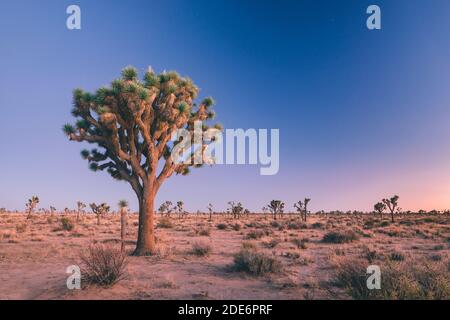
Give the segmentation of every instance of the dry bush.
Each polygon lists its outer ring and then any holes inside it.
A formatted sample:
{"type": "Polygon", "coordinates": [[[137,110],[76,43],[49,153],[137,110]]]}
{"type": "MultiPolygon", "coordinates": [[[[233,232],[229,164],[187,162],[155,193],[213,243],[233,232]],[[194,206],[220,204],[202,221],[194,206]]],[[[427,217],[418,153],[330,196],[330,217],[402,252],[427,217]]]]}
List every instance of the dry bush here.
{"type": "Polygon", "coordinates": [[[70,219],[66,217],[62,217],[60,220],[62,230],[69,231],[73,230],[74,228],[74,224],[70,219]]]}
{"type": "Polygon", "coordinates": [[[259,276],[264,275],[268,273],[278,273],[282,271],[282,267],[281,262],[276,259],[276,257],[269,256],[265,254],[254,249],[241,249],[241,251],[234,255],[234,263],[232,267],[236,271],[243,271],[253,275],[259,276]]]}
{"type": "Polygon", "coordinates": [[[228,226],[226,226],[228,225],[224,223],[220,223],[216,225],[217,229],[222,230],[226,230],[228,226]]]}
{"type": "Polygon", "coordinates": [[[305,238],[302,239],[296,238],[295,238],[290,241],[298,247],[296,248],[305,249],[307,248],[306,242],[307,243],[309,240],[305,238]]]}
{"type": "Polygon", "coordinates": [[[325,234],[322,240],[322,242],[327,243],[348,243],[359,239],[358,235],[354,232],[349,230],[347,231],[335,231],[329,232],[325,234]]]}
{"type": "Polygon", "coordinates": [[[174,225],[172,221],[168,217],[164,217],[160,219],[157,225],[158,228],[172,228],[174,225]]]}
{"type": "Polygon", "coordinates": [[[24,233],[27,229],[27,225],[26,223],[23,223],[16,225],[16,232],[19,233],[24,233]]]}
{"type": "Polygon", "coordinates": [[[267,234],[264,231],[260,230],[250,231],[246,236],[246,239],[259,239],[265,235],[267,234]]]}
{"type": "Polygon", "coordinates": [[[280,242],[280,240],[278,239],[273,239],[269,241],[266,241],[262,243],[264,247],[271,249],[271,248],[275,248],[280,242]]]}
{"type": "Polygon", "coordinates": [[[206,256],[210,254],[212,250],[212,248],[208,243],[204,242],[195,242],[192,244],[192,248],[190,253],[197,256],[206,256]]]}
{"type": "Polygon", "coordinates": [[[239,231],[241,229],[241,225],[238,223],[236,223],[231,226],[234,231],[239,231]]]}
{"type": "Polygon", "coordinates": [[[89,283],[101,286],[111,286],[124,278],[126,273],[126,268],[128,264],[127,258],[124,252],[111,246],[103,245],[90,245],[86,252],[82,253],[80,257],[82,264],[82,272],[83,280],[89,283]]]}
{"type": "Polygon", "coordinates": [[[389,256],[389,259],[393,261],[404,261],[405,259],[405,255],[401,252],[397,251],[393,251],[395,252],[391,252],[389,256]]]}
{"type": "Polygon", "coordinates": [[[381,268],[381,289],[377,290],[369,290],[367,287],[367,279],[368,275],[366,273],[367,263],[360,259],[354,260],[347,260],[336,267],[336,272],[334,275],[334,280],[335,284],[345,289],[352,298],[366,300],[370,299],[395,300],[410,300],[421,299],[446,300],[450,299],[450,275],[445,264],[441,262],[411,261],[393,262],[388,260],[381,268]]]}
{"type": "Polygon", "coordinates": [[[206,228],[203,228],[199,230],[198,233],[201,236],[210,236],[210,230],[206,228]]]}

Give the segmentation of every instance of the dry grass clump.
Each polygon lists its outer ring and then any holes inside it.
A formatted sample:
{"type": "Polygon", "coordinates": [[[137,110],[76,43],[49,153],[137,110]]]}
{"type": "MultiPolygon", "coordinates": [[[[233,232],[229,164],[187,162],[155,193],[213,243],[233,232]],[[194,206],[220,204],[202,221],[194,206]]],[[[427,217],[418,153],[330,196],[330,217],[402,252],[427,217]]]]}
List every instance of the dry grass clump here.
{"type": "Polygon", "coordinates": [[[281,262],[274,257],[264,254],[266,253],[259,252],[255,249],[246,249],[242,248],[238,253],[234,255],[234,263],[232,267],[236,271],[243,271],[253,275],[258,276],[264,275],[268,273],[278,273],[282,271],[282,266],[281,262]]]}
{"type": "Polygon", "coordinates": [[[441,262],[413,261],[403,261],[399,262],[387,261],[384,265],[380,266],[381,270],[381,289],[368,290],[367,285],[367,279],[369,275],[366,273],[367,263],[360,259],[347,260],[337,266],[334,276],[334,280],[335,284],[345,289],[352,298],[366,300],[370,299],[393,300],[410,300],[421,299],[444,300],[450,299],[450,275],[445,264],[441,262]]]}
{"type": "Polygon", "coordinates": [[[303,239],[295,238],[290,241],[298,247],[296,248],[302,249],[306,249],[307,247],[306,243],[309,241],[307,238],[301,238],[303,239]]]}
{"type": "Polygon", "coordinates": [[[206,256],[210,254],[212,250],[212,246],[205,242],[194,242],[190,253],[197,256],[206,256]]]}
{"type": "Polygon", "coordinates": [[[266,233],[264,231],[260,230],[255,230],[250,232],[246,235],[246,239],[259,239],[266,235],[266,233]]]}
{"type": "Polygon", "coordinates": [[[26,223],[23,223],[16,225],[16,232],[19,233],[24,233],[27,229],[27,225],[26,223]]]}
{"type": "Polygon", "coordinates": [[[157,227],[160,228],[170,228],[174,227],[174,225],[172,221],[167,217],[162,217],[158,222],[157,227]]]}
{"type": "Polygon", "coordinates": [[[355,241],[359,239],[358,235],[354,232],[349,230],[347,231],[335,231],[329,232],[325,234],[322,240],[322,242],[327,243],[347,243],[355,241]]]}
{"type": "Polygon", "coordinates": [[[271,249],[271,248],[275,248],[280,242],[280,240],[278,239],[271,239],[273,240],[267,241],[262,243],[264,247],[271,249]]]}
{"type": "Polygon", "coordinates": [[[82,273],[83,281],[87,281],[88,283],[103,286],[111,286],[124,278],[126,273],[126,269],[128,262],[126,255],[119,249],[113,248],[112,246],[102,245],[90,245],[86,252],[83,252],[80,257],[82,264],[82,273]]]}
{"type": "Polygon", "coordinates": [[[62,230],[69,231],[73,230],[74,228],[74,224],[70,219],[66,217],[62,217],[60,220],[62,230]]]}
{"type": "Polygon", "coordinates": [[[203,236],[210,236],[210,229],[204,228],[203,228],[198,231],[198,235],[203,236]]]}

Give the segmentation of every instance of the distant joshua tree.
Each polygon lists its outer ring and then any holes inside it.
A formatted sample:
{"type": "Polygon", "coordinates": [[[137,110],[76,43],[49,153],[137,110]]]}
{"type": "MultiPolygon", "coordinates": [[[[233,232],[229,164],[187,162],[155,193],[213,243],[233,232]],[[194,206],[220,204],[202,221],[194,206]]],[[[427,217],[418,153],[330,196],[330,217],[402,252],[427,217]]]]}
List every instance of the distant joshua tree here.
{"type": "Polygon", "coordinates": [[[213,206],[210,202],[207,207],[207,208],[209,212],[209,220],[212,221],[213,207],[213,206]]]}
{"type": "Polygon", "coordinates": [[[241,202],[236,203],[233,201],[228,202],[228,203],[230,207],[230,212],[233,216],[233,218],[238,219],[239,219],[244,210],[244,209],[241,202]]]}
{"type": "Polygon", "coordinates": [[[213,98],[205,98],[198,105],[194,102],[200,89],[188,78],[184,78],[175,72],[165,72],[157,74],[149,68],[141,81],[134,67],[127,67],[122,72],[122,77],[112,82],[111,86],[98,89],[93,95],[80,89],[74,90],[74,108],[71,113],[77,119],[76,126],[65,124],[63,130],[71,141],[86,142],[97,145],[101,148],[81,151],[82,156],[90,162],[90,168],[95,171],[106,170],[114,179],[127,181],[137,195],[139,206],[139,218],[138,237],[134,255],[155,254],[154,213],[155,196],[165,180],[175,174],[188,175],[190,167],[200,167],[199,161],[194,160],[204,157],[208,145],[214,140],[204,139],[201,145],[189,154],[184,154],[182,163],[175,161],[171,154],[182,155],[183,135],[179,136],[176,141],[171,141],[178,129],[184,129],[192,135],[196,129],[213,136],[223,128],[217,124],[211,129],[205,124],[199,128],[195,125],[196,121],[202,122],[213,119],[216,114],[210,109],[214,103],[213,98]]]}
{"type": "Polygon", "coordinates": [[[27,217],[27,219],[30,219],[39,202],[39,198],[36,196],[32,196],[32,198],[30,199],[28,199],[28,201],[26,204],[26,210],[28,214],[27,217]]]}
{"type": "Polygon", "coordinates": [[[102,216],[108,212],[109,212],[110,208],[106,203],[103,203],[99,205],[94,204],[96,203],[91,203],[90,206],[93,212],[97,217],[97,225],[100,225],[100,220],[101,216],[102,216]]]}
{"type": "Polygon", "coordinates": [[[383,217],[383,213],[385,209],[386,211],[386,207],[385,203],[381,202],[379,202],[374,205],[374,210],[380,214],[381,220],[383,217]]]}
{"type": "Polygon", "coordinates": [[[393,223],[394,221],[394,213],[398,205],[399,196],[395,195],[389,199],[383,199],[382,202],[386,205],[389,210],[391,214],[391,219],[393,223]]]}
{"type": "Polygon", "coordinates": [[[2,208],[4,207],[0,208],[0,212],[1,214],[6,213],[6,208],[2,208]]]}
{"type": "Polygon", "coordinates": [[[161,215],[165,214],[166,216],[170,216],[171,213],[173,209],[172,206],[172,202],[170,201],[165,201],[165,202],[161,204],[158,210],[161,214],[161,215]]]}
{"type": "Polygon", "coordinates": [[[51,208],[49,208],[51,216],[53,217],[55,212],[56,212],[56,208],[52,206],[49,207],[51,208]]]}
{"type": "Polygon", "coordinates": [[[264,216],[268,213],[269,209],[268,208],[264,206],[262,209],[263,214],[264,216]]]}
{"type": "Polygon", "coordinates": [[[273,219],[276,220],[277,218],[277,213],[279,217],[281,217],[284,211],[284,207],[285,205],[282,201],[278,200],[272,200],[268,206],[267,206],[273,216],[273,219]]]}
{"type": "Polygon", "coordinates": [[[87,207],[86,206],[83,202],[79,201],[77,201],[77,221],[79,221],[81,211],[82,213],[83,211],[83,209],[87,207]]]}
{"type": "Polygon", "coordinates": [[[184,202],[182,201],[177,201],[175,208],[175,209],[179,216],[179,218],[182,218],[185,213],[184,208],[184,202]]]}
{"type": "Polygon", "coordinates": [[[121,251],[123,252],[125,249],[126,228],[127,224],[127,220],[128,202],[125,200],[120,200],[118,204],[120,212],[121,220],[121,251]]]}
{"type": "Polygon", "coordinates": [[[302,201],[298,201],[298,202],[294,204],[294,208],[295,207],[297,212],[299,213],[302,220],[306,222],[307,220],[307,211],[308,213],[307,207],[311,199],[307,198],[306,197],[302,203],[302,201]]]}

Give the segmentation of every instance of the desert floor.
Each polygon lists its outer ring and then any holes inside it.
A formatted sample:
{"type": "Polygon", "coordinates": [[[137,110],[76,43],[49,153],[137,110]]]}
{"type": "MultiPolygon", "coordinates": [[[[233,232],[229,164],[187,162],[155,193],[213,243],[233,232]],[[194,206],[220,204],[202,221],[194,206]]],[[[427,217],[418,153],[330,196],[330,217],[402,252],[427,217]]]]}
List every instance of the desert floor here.
{"type": "MultiPolygon", "coordinates": [[[[110,214],[103,217],[99,226],[93,214],[85,214],[77,223],[75,215],[67,215],[75,225],[72,231],[64,231],[61,225],[61,215],[36,214],[28,221],[25,214],[15,213],[0,213],[0,299],[347,299],[351,298],[344,289],[335,285],[332,280],[340,261],[357,259],[382,266],[391,259],[404,260],[411,264],[421,264],[425,262],[449,264],[450,216],[422,216],[398,217],[394,224],[387,215],[382,222],[378,216],[310,216],[305,224],[298,217],[286,215],[275,222],[270,216],[253,216],[243,217],[238,220],[216,215],[211,222],[207,216],[194,215],[181,219],[174,215],[169,219],[174,226],[156,227],[158,254],[146,257],[128,257],[127,277],[111,287],[83,286],[83,290],[68,290],[66,284],[68,265],[80,265],[80,255],[91,243],[102,243],[120,247],[120,220],[118,215],[110,214]],[[253,243],[257,250],[276,257],[283,265],[282,271],[258,276],[232,270],[233,257],[241,248],[243,243],[253,243]],[[349,243],[324,243],[322,239],[326,233],[333,231],[341,232],[351,229],[358,237],[349,243]],[[200,257],[191,253],[194,243],[209,244],[212,249],[209,255],[200,257]]],[[[126,249],[131,254],[137,237],[137,215],[130,214],[128,218],[128,229],[126,249]]],[[[162,218],[158,215],[156,223],[162,218]]]]}

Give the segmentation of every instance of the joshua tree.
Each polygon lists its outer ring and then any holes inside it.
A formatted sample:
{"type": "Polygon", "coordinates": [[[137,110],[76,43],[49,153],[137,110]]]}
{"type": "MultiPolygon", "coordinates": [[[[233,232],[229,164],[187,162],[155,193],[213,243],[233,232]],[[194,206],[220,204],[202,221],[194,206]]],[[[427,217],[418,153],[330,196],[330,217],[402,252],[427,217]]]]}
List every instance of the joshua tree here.
{"type": "Polygon", "coordinates": [[[278,200],[272,200],[268,206],[268,208],[272,214],[275,221],[277,218],[277,214],[281,217],[284,211],[284,207],[285,205],[282,201],[278,200]]]}
{"type": "Polygon", "coordinates": [[[386,205],[389,210],[391,214],[391,217],[393,223],[394,221],[394,213],[396,209],[398,206],[398,202],[399,196],[395,195],[389,199],[383,199],[382,202],[386,205]]]}
{"type": "Polygon", "coordinates": [[[52,217],[53,217],[56,210],[56,208],[52,206],[50,206],[50,213],[52,217]]]}
{"type": "Polygon", "coordinates": [[[383,217],[383,212],[386,208],[386,206],[383,202],[379,202],[374,205],[374,210],[380,214],[381,220],[383,217]]]}
{"type": "Polygon", "coordinates": [[[242,202],[238,202],[237,204],[233,201],[228,202],[228,203],[230,207],[230,209],[229,209],[234,218],[240,218],[241,214],[243,213],[244,209],[241,203],[242,202]]]}
{"type": "Polygon", "coordinates": [[[77,221],[79,221],[79,218],[80,214],[86,206],[83,202],[79,201],[77,201],[77,221]]]}
{"type": "Polygon", "coordinates": [[[26,210],[28,214],[27,217],[27,219],[29,219],[31,218],[33,213],[39,202],[39,198],[36,196],[32,196],[32,198],[30,199],[28,199],[28,203],[26,203],[26,210]]]}
{"type": "Polygon", "coordinates": [[[213,207],[213,206],[210,202],[207,207],[207,208],[209,212],[209,220],[212,221],[213,207]]]}
{"type": "Polygon", "coordinates": [[[179,219],[180,217],[181,219],[184,214],[184,202],[182,201],[177,201],[175,208],[175,209],[177,212],[179,216],[179,219]]]}
{"type": "Polygon", "coordinates": [[[165,201],[165,202],[161,204],[158,210],[161,214],[162,216],[165,212],[166,216],[170,216],[171,213],[173,209],[172,206],[172,202],[170,201],[165,201]]]}
{"type": "Polygon", "coordinates": [[[127,218],[128,202],[125,200],[120,200],[118,204],[120,210],[121,220],[121,251],[124,251],[125,247],[126,228],[127,224],[127,218]]]}
{"type": "Polygon", "coordinates": [[[296,209],[296,210],[300,215],[302,220],[306,222],[307,220],[307,206],[311,199],[307,198],[306,197],[302,203],[302,201],[298,201],[298,202],[294,204],[294,206],[296,209]]]}
{"type": "Polygon", "coordinates": [[[110,209],[110,207],[105,203],[99,204],[101,205],[96,205],[95,203],[91,203],[90,206],[93,212],[97,217],[97,225],[100,225],[100,220],[101,216],[107,213],[110,209]]]}
{"type": "Polygon", "coordinates": [[[188,174],[190,166],[200,167],[208,145],[214,135],[221,130],[220,124],[210,129],[203,122],[214,118],[214,112],[210,109],[214,103],[213,98],[207,98],[198,104],[194,103],[199,90],[189,78],[183,78],[175,72],[164,72],[158,75],[149,68],[142,81],[138,79],[138,74],[136,68],[128,67],[122,71],[122,77],[112,82],[111,87],[101,88],[93,94],[78,89],[74,91],[74,107],[72,114],[77,118],[76,127],[69,124],[64,126],[64,131],[71,141],[94,143],[101,148],[81,151],[82,157],[89,161],[91,169],[95,171],[106,169],[113,178],[128,182],[137,195],[139,206],[139,224],[137,244],[133,255],[143,255],[155,253],[154,216],[154,200],[159,189],[165,180],[175,174],[188,174]],[[182,134],[172,142],[173,135],[179,132],[178,129],[186,129],[182,132],[193,135],[194,131],[211,138],[197,140],[195,151],[188,148],[182,134]],[[173,156],[183,156],[183,162],[177,161],[173,156]]]}
{"type": "Polygon", "coordinates": [[[268,208],[264,206],[262,209],[262,211],[264,215],[265,216],[269,210],[268,209],[268,208]]]}

